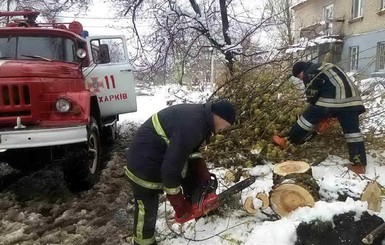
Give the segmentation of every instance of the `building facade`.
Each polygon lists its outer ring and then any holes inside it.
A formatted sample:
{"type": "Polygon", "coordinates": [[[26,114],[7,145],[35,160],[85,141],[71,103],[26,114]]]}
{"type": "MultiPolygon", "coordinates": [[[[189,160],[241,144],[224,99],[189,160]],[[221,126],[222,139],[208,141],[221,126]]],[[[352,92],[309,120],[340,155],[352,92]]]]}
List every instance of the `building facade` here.
{"type": "Polygon", "coordinates": [[[298,43],[303,43],[305,39],[307,43],[313,43],[303,48],[303,54],[310,60],[321,62],[328,53],[330,61],[338,64],[346,71],[356,71],[364,77],[377,76],[385,76],[385,0],[303,0],[292,7],[294,14],[295,38],[298,43]]]}

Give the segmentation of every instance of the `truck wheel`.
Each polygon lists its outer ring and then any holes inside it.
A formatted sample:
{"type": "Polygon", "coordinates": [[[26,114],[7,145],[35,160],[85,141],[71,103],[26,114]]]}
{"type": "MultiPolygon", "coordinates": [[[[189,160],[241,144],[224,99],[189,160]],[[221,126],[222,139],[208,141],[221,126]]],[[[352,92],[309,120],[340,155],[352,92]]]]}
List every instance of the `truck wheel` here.
{"type": "Polygon", "coordinates": [[[95,120],[92,116],[89,124],[87,127],[87,136],[88,140],[86,144],[81,144],[81,147],[76,147],[69,149],[67,159],[63,169],[64,174],[64,178],[70,190],[75,191],[81,191],[90,189],[97,181],[100,173],[101,167],[101,147],[99,129],[95,120]]]}

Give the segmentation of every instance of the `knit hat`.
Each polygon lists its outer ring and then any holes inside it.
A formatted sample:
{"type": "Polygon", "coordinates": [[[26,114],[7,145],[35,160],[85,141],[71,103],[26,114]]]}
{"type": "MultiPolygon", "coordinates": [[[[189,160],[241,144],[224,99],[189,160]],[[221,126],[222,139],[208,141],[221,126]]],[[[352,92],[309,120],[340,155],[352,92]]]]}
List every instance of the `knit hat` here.
{"type": "Polygon", "coordinates": [[[298,62],[296,62],[293,66],[292,71],[292,75],[296,77],[303,71],[304,71],[307,66],[308,66],[308,62],[300,61],[298,62]]]}
{"type": "Polygon", "coordinates": [[[216,115],[220,117],[225,120],[231,124],[234,124],[235,120],[235,110],[231,102],[230,102],[226,100],[219,100],[221,101],[214,102],[212,105],[212,112],[216,115]]]}

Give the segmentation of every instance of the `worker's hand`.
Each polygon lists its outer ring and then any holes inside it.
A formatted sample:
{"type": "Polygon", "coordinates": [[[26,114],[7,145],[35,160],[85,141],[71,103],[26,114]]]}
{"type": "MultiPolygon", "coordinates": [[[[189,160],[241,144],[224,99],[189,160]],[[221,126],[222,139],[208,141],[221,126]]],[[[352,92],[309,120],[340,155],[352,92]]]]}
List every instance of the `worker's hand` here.
{"type": "Polygon", "coordinates": [[[287,146],[287,142],[286,138],[278,135],[274,135],[273,138],[273,142],[277,145],[282,148],[286,148],[287,146]]]}
{"type": "Polygon", "coordinates": [[[182,192],[177,193],[179,194],[173,195],[167,194],[167,198],[170,202],[176,214],[176,216],[178,219],[182,219],[191,215],[192,210],[192,206],[191,201],[187,200],[183,194],[182,193],[182,192]]]}

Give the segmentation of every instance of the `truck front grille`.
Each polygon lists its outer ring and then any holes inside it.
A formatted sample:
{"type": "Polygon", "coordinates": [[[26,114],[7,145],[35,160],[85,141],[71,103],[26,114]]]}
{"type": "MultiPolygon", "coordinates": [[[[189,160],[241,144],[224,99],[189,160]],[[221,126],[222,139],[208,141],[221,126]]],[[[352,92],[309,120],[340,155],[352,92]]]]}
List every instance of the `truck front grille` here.
{"type": "Polygon", "coordinates": [[[0,85],[0,117],[21,116],[26,116],[31,114],[31,105],[30,90],[27,84],[15,84],[11,85],[0,85]]]}

